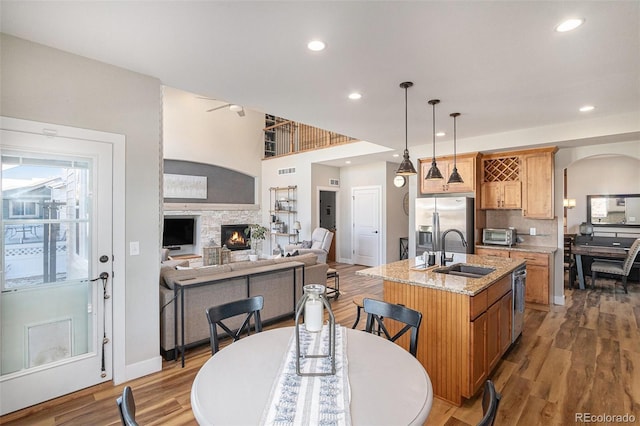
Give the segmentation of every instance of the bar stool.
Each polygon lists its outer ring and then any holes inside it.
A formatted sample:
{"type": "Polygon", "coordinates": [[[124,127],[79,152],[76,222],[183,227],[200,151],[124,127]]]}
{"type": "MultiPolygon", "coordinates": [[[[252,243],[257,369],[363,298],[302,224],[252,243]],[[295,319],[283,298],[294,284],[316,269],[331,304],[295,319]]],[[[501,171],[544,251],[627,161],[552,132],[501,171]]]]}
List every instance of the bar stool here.
{"type": "Polygon", "coordinates": [[[330,267],[327,271],[327,280],[334,278],[334,283],[333,287],[328,285],[327,286],[327,297],[332,297],[337,300],[340,294],[339,283],[339,274],[337,270],[330,267]]]}
{"type": "Polygon", "coordinates": [[[355,329],[360,320],[361,312],[364,308],[364,304],[363,300],[366,298],[372,299],[381,300],[377,295],[365,293],[365,294],[356,295],[352,299],[352,301],[357,307],[356,319],[351,329],[355,329]]]}

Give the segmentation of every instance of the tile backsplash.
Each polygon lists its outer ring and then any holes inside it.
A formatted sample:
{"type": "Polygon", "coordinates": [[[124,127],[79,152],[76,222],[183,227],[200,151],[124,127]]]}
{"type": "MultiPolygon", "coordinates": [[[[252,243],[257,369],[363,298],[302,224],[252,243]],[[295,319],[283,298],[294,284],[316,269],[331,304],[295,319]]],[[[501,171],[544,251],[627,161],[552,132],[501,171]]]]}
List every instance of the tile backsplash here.
{"type": "Polygon", "coordinates": [[[486,224],[487,228],[507,228],[512,227],[516,229],[519,239],[522,239],[522,244],[537,246],[557,247],[558,241],[557,231],[558,227],[557,218],[551,219],[530,219],[522,216],[521,210],[486,210],[486,224]],[[530,235],[530,228],[535,228],[537,235],[530,235]]]}

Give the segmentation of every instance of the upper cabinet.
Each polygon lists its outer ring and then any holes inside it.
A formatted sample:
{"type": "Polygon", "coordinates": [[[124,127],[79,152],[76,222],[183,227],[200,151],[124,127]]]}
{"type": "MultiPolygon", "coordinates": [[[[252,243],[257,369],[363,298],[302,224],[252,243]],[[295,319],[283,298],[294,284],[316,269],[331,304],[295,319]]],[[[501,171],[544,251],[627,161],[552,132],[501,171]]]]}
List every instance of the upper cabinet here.
{"type": "Polygon", "coordinates": [[[513,153],[508,154],[495,154],[483,156],[482,161],[482,168],[480,188],[481,196],[481,209],[521,209],[521,174],[522,170],[520,156],[513,153]]]}
{"type": "Polygon", "coordinates": [[[554,192],[553,187],[554,181],[553,177],[554,171],[554,155],[558,148],[549,148],[531,151],[521,156],[522,160],[524,172],[522,202],[522,208],[523,216],[531,218],[544,219],[554,219],[554,214],[553,204],[554,192]]]}
{"type": "Polygon", "coordinates": [[[422,194],[458,193],[469,192],[474,192],[476,189],[476,165],[478,158],[478,153],[457,155],[455,163],[459,174],[463,178],[464,183],[447,183],[454,167],[454,160],[453,156],[445,156],[436,158],[437,165],[443,176],[443,179],[426,180],[425,178],[431,166],[431,158],[419,159],[420,169],[419,177],[420,181],[420,189],[422,194]]]}
{"type": "Polygon", "coordinates": [[[480,193],[481,209],[522,209],[522,215],[529,218],[540,219],[554,219],[553,198],[554,153],[558,151],[556,147],[538,149],[483,155],[481,163],[480,193]]]}

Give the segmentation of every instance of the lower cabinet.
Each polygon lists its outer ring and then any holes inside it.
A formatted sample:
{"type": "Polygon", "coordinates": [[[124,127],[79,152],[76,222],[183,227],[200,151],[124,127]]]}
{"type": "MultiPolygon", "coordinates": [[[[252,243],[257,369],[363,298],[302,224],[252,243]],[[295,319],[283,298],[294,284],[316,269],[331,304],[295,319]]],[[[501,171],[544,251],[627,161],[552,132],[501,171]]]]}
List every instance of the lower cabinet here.
{"type": "Polygon", "coordinates": [[[493,256],[517,258],[526,260],[527,277],[526,285],[525,302],[549,305],[550,271],[550,255],[546,253],[517,251],[513,250],[494,249],[483,247],[478,247],[475,254],[483,256],[493,256]]]}
{"type": "MultiPolygon", "coordinates": [[[[435,396],[458,406],[462,404],[463,399],[473,397],[482,387],[484,382],[496,367],[500,359],[510,346],[511,339],[512,298],[511,274],[497,280],[473,296],[393,281],[384,280],[384,300],[393,303],[399,303],[421,312],[423,316],[418,341],[417,359],[425,368],[431,379],[435,396]]],[[[393,334],[400,330],[401,324],[390,321],[387,325],[389,332],[393,334]]],[[[403,336],[395,342],[403,347],[408,348],[409,341],[408,336],[403,336]]]]}
{"type": "Polygon", "coordinates": [[[471,345],[471,365],[470,384],[467,397],[471,396],[483,383],[511,344],[511,330],[513,302],[512,291],[510,290],[470,323],[471,345]]]}

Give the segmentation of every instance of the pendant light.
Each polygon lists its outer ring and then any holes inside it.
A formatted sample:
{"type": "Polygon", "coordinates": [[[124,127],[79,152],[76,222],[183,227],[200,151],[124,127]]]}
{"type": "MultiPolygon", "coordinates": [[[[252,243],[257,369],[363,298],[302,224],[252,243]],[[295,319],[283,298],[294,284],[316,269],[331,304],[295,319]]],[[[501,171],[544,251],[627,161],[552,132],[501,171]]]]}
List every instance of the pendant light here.
{"type": "Polygon", "coordinates": [[[448,180],[447,184],[456,183],[464,183],[463,179],[458,172],[456,164],[456,118],[461,114],[456,112],[449,115],[454,118],[454,133],[453,137],[454,141],[454,155],[453,159],[454,161],[453,166],[453,170],[448,180]]]}
{"type": "Polygon", "coordinates": [[[429,170],[425,179],[429,180],[434,179],[444,179],[440,171],[437,166],[435,156],[435,140],[436,136],[435,117],[435,105],[441,101],[437,99],[432,99],[427,102],[433,107],[433,153],[431,167],[429,170]]]}
{"type": "Polygon", "coordinates": [[[413,82],[404,82],[399,85],[405,90],[405,148],[403,156],[403,160],[400,165],[396,172],[396,176],[397,175],[405,176],[418,174],[409,158],[408,143],[408,129],[407,108],[407,89],[413,86],[413,82]]]}

